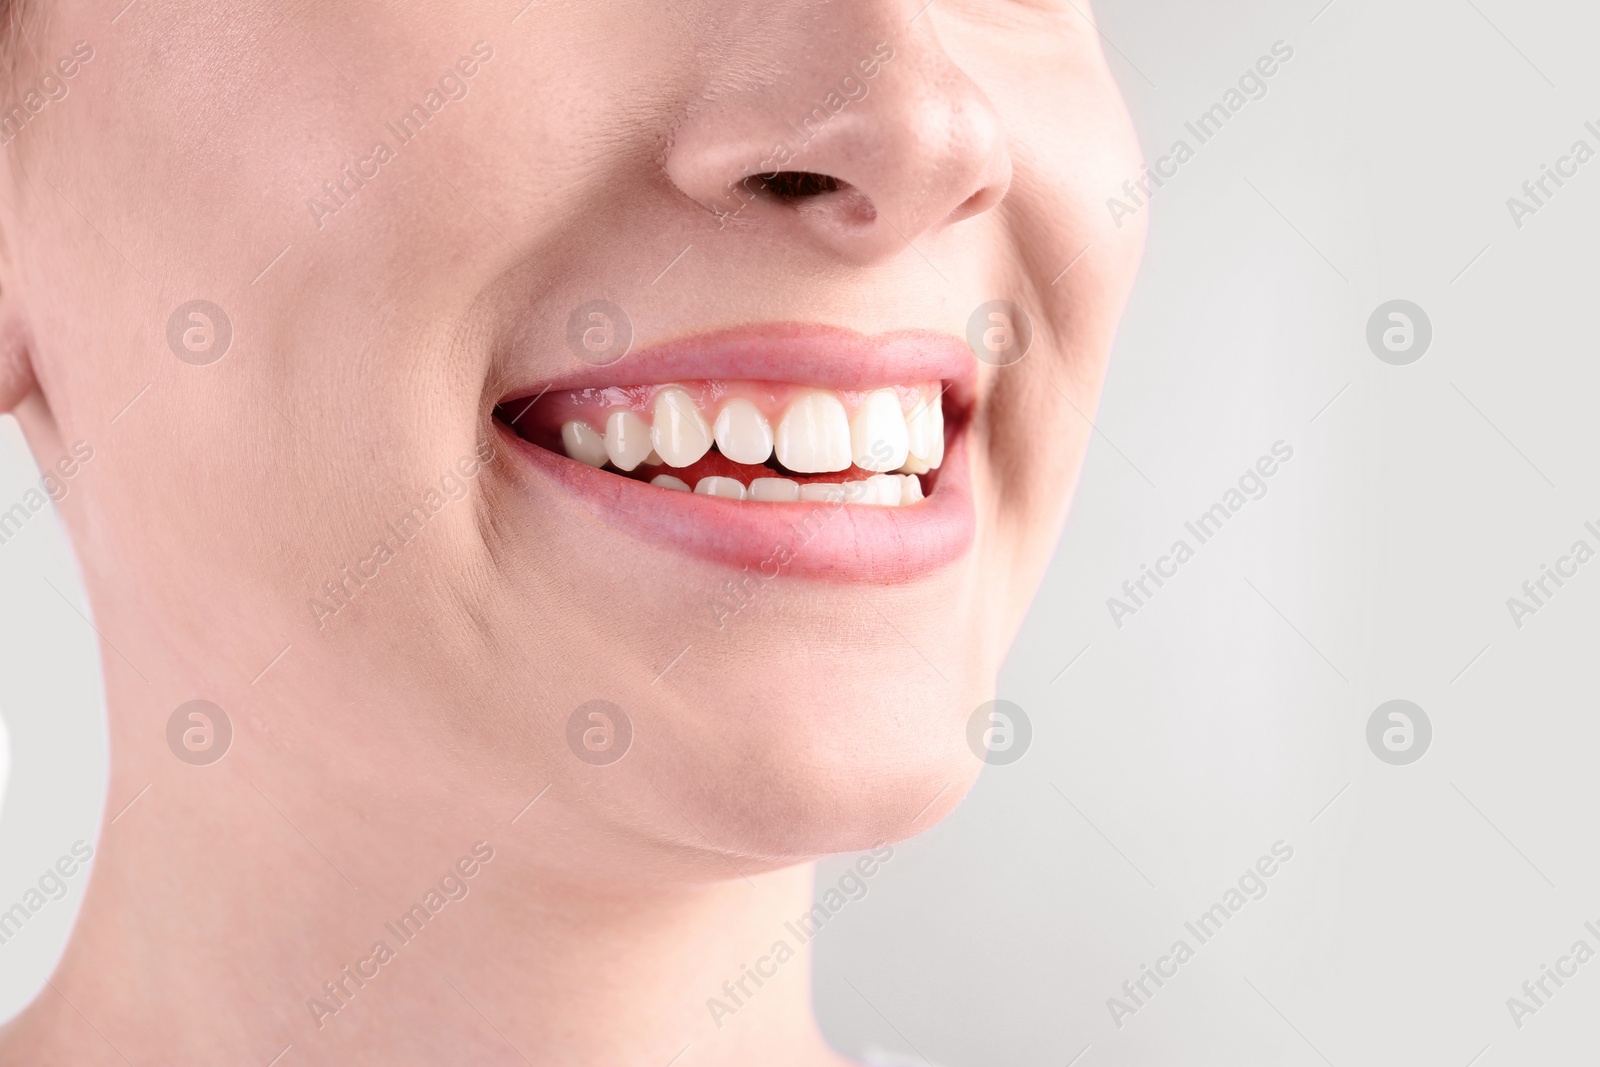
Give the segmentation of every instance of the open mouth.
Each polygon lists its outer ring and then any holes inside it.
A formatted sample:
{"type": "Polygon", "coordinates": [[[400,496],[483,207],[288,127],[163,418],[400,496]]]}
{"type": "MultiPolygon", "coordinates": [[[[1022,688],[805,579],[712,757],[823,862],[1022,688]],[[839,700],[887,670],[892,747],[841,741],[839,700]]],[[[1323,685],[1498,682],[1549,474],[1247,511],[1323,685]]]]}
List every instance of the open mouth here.
{"type": "Polygon", "coordinates": [[[963,554],[973,538],[975,519],[967,486],[964,439],[974,401],[975,373],[971,353],[958,338],[925,332],[869,336],[831,327],[780,324],[740,328],[654,346],[608,366],[509,390],[494,407],[495,421],[534,489],[561,490],[593,518],[647,542],[737,567],[855,579],[896,581],[916,577],[963,554]]]}
{"type": "Polygon", "coordinates": [[[647,385],[586,388],[533,398],[518,398],[500,406],[496,415],[526,441],[586,465],[662,489],[757,503],[834,502],[903,508],[921,503],[933,488],[945,453],[944,386],[939,381],[866,390],[826,390],[785,383],[738,380],[700,380],[647,385]]]}

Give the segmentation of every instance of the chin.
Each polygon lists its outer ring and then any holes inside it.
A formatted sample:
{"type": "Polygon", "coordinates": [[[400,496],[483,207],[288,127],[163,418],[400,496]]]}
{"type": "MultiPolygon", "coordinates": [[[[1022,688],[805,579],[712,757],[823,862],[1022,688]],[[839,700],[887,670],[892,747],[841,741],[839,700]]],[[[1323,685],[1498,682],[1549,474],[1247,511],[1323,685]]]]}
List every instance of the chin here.
{"type": "MultiPolygon", "coordinates": [[[[934,825],[961,801],[984,764],[967,745],[967,723],[974,709],[991,696],[992,670],[957,675],[953,658],[945,663],[943,680],[919,660],[917,671],[884,669],[885,657],[865,657],[829,670],[799,662],[784,670],[737,672],[724,660],[708,669],[744,679],[701,688],[687,671],[680,695],[659,694],[634,706],[632,746],[625,757],[607,768],[571,767],[566,788],[601,792],[622,833],[643,834],[672,850],[727,855],[746,873],[904,840],[934,825]]],[[[720,859],[709,868],[716,877],[727,875],[720,859]]]]}

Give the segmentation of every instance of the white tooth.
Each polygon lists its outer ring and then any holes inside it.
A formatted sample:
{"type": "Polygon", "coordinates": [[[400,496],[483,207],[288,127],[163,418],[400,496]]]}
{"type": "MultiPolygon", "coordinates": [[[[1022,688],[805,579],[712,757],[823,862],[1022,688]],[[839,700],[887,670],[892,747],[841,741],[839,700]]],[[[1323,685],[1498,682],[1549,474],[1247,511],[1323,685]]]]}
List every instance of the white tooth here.
{"type": "Polygon", "coordinates": [[[942,461],[944,448],[943,416],[940,397],[936,395],[925,401],[919,401],[907,419],[910,456],[920,459],[929,469],[938,467],[942,461]]]}
{"type": "Polygon", "coordinates": [[[810,389],[800,394],[789,407],[778,425],[775,437],[776,458],[785,468],[798,473],[819,473],[843,471],[851,465],[850,426],[843,406],[834,395],[810,389]]]}
{"type": "Polygon", "coordinates": [[[926,473],[931,469],[927,464],[913,455],[908,455],[906,463],[897,470],[901,473],[914,475],[917,474],[926,473]]]}
{"type": "Polygon", "coordinates": [[[843,502],[845,498],[845,491],[842,485],[834,483],[805,483],[799,485],[799,500],[807,502],[843,502]]]}
{"type": "Polygon", "coordinates": [[[851,503],[864,504],[876,502],[872,496],[872,488],[867,480],[847,480],[842,484],[846,501],[851,503]]]}
{"type": "Polygon", "coordinates": [[[653,407],[653,423],[651,437],[655,450],[667,465],[678,468],[688,466],[703,457],[710,447],[712,440],[711,432],[688,393],[678,388],[667,388],[657,394],[653,407]]]}
{"type": "Polygon", "coordinates": [[[605,448],[612,463],[621,471],[633,471],[651,451],[651,428],[643,419],[630,409],[617,409],[609,414],[606,425],[605,448]]]}
{"type": "Polygon", "coordinates": [[[714,436],[720,452],[733,462],[756,465],[763,464],[771,456],[773,445],[773,432],[767,420],[754,404],[745,399],[732,399],[722,408],[715,421],[714,436]]]}
{"type": "Polygon", "coordinates": [[[901,476],[892,474],[875,474],[867,480],[872,489],[872,502],[884,506],[897,506],[902,502],[903,486],[901,476]]]}
{"type": "Polygon", "coordinates": [[[738,480],[725,477],[711,476],[700,479],[695,486],[694,493],[736,500],[743,500],[745,496],[745,488],[738,480]]]}
{"type": "Polygon", "coordinates": [[[896,470],[906,462],[908,451],[908,429],[898,396],[893,389],[882,389],[870,393],[864,400],[851,423],[851,439],[855,465],[865,470],[882,472],[896,470]]]}
{"type": "Polygon", "coordinates": [[[566,453],[570,458],[594,467],[602,467],[609,459],[604,436],[582,421],[568,421],[562,425],[561,434],[566,453]]]}
{"type": "Polygon", "coordinates": [[[901,504],[908,504],[914,503],[925,499],[920,480],[915,474],[901,475],[902,483],[901,504]]]}
{"type": "Polygon", "coordinates": [[[661,474],[651,480],[651,485],[663,488],[680,491],[690,491],[690,486],[682,480],[671,475],[661,474]]]}
{"type": "Polygon", "coordinates": [[[772,502],[792,502],[800,499],[800,483],[788,479],[769,477],[763,477],[752,480],[749,487],[749,497],[755,501],[772,502]]]}

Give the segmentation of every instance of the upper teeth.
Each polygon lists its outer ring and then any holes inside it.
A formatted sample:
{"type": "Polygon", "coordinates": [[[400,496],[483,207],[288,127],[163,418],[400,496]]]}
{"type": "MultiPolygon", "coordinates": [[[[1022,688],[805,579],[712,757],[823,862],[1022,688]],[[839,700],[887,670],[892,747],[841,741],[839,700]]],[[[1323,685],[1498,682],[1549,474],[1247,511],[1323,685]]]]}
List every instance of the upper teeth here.
{"type": "Polygon", "coordinates": [[[697,461],[709,451],[712,441],[712,433],[687,393],[677,388],[667,388],[657,394],[654,405],[654,419],[650,432],[655,450],[665,464],[674,467],[685,467],[697,461]]]}
{"type": "Polygon", "coordinates": [[[770,424],[758,408],[750,401],[736,398],[725,404],[717,416],[715,424],[715,439],[719,452],[734,462],[756,465],[764,463],[772,453],[774,437],[770,424]]]}
{"type": "MultiPolygon", "coordinates": [[[[622,471],[631,471],[647,458],[652,450],[652,427],[630,409],[618,409],[607,415],[604,442],[605,450],[612,463],[622,471]]],[[[566,431],[564,426],[562,435],[566,438],[566,431]]]]}
{"type": "Polygon", "coordinates": [[[813,390],[801,394],[789,406],[778,425],[775,437],[775,456],[783,466],[797,473],[818,473],[843,471],[851,465],[850,425],[843,405],[837,397],[821,391],[813,390]]]}
{"type": "Polygon", "coordinates": [[[670,384],[655,393],[648,417],[630,407],[614,407],[605,412],[603,433],[581,418],[565,420],[560,433],[568,456],[598,468],[609,460],[618,470],[631,471],[643,463],[683,468],[701,459],[714,443],[725,457],[740,464],[759,465],[774,457],[785,468],[800,475],[846,471],[853,466],[865,471],[921,474],[941,465],[944,447],[943,413],[938,393],[926,389],[915,394],[907,411],[896,389],[877,389],[859,398],[852,416],[840,395],[819,389],[800,390],[782,409],[775,428],[756,402],[738,396],[723,400],[713,419],[708,420],[686,388],[670,384]]]}

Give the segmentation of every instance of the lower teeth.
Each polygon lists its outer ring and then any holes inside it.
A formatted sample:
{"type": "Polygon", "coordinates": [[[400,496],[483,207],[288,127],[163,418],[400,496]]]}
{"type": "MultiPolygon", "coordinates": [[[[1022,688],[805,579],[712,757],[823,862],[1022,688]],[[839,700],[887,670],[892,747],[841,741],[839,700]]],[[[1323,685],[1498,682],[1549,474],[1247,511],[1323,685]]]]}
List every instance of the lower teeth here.
{"type": "MultiPolygon", "coordinates": [[[[868,478],[837,483],[797,482],[789,479],[770,477],[755,478],[748,487],[735,478],[716,476],[699,479],[692,492],[729,499],[763,502],[824,502],[884,506],[899,506],[917,503],[924,498],[921,482],[915,474],[876,474],[868,478]]],[[[677,491],[691,491],[688,483],[671,475],[663,474],[651,479],[650,485],[677,491]]]]}

